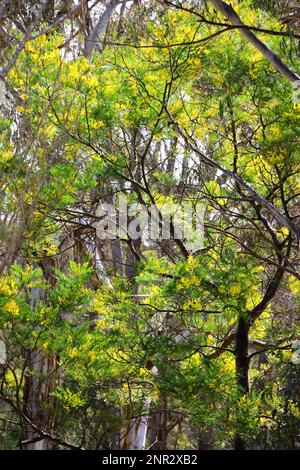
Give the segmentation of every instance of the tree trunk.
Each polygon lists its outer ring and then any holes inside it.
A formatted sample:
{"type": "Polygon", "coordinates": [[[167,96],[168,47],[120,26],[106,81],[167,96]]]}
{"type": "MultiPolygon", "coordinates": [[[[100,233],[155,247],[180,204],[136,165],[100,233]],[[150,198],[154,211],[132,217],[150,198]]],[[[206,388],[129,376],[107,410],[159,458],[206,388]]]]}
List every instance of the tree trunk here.
{"type": "Polygon", "coordinates": [[[84,53],[86,57],[90,57],[91,54],[97,45],[101,36],[104,32],[118,3],[117,0],[111,0],[106,7],[103,13],[98,22],[91,33],[86,40],[85,49],[84,53]]]}
{"type": "Polygon", "coordinates": [[[122,438],[120,444],[121,450],[144,450],[146,446],[146,439],[148,424],[148,416],[150,404],[150,399],[146,398],[144,401],[145,405],[143,414],[137,417],[131,418],[126,428],[122,432],[122,438]]]}
{"type": "Polygon", "coordinates": [[[249,362],[248,352],[249,346],[249,333],[250,325],[248,321],[244,318],[240,316],[238,321],[238,325],[236,335],[236,363],[237,383],[239,388],[243,395],[249,394],[249,376],[248,378],[249,362]]]}
{"type": "MultiPolygon", "coordinates": [[[[57,383],[56,366],[56,356],[46,357],[42,350],[35,350],[31,355],[29,366],[29,374],[25,377],[24,396],[24,402],[23,411],[26,417],[36,426],[43,431],[52,432],[54,425],[54,418],[53,411],[54,399],[50,394],[56,387],[57,383]],[[34,374],[44,374],[47,378],[44,383],[34,374]]],[[[23,436],[23,440],[29,443],[22,446],[22,450],[45,450],[49,447],[46,439],[38,440],[34,442],[30,442],[39,437],[38,433],[28,423],[25,428],[25,432],[23,436]]]]}
{"type": "MultiPolygon", "coordinates": [[[[51,396],[51,392],[53,392],[58,384],[59,378],[57,370],[57,355],[47,356],[40,347],[30,353],[28,364],[28,371],[25,377],[23,407],[24,415],[36,426],[43,431],[52,432],[54,428],[54,405],[55,399],[51,396]],[[44,381],[42,377],[45,377],[44,381]]],[[[25,431],[22,437],[22,441],[28,441],[28,443],[22,446],[22,450],[44,450],[48,448],[48,443],[46,439],[38,440],[34,442],[29,442],[39,437],[38,433],[28,422],[25,427],[25,431]]],[[[41,266],[43,270],[44,277],[53,287],[56,281],[53,274],[54,262],[51,258],[47,258],[41,261],[41,266]]],[[[45,300],[43,293],[39,288],[32,288],[30,305],[33,310],[37,302],[41,299],[45,300]]]]}
{"type": "Polygon", "coordinates": [[[166,406],[166,399],[162,399],[160,404],[152,409],[151,417],[150,430],[150,442],[151,450],[166,450],[167,448],[168,430],[167,426],[168,422],[168,414],[165,410],[166,406]]]}
{"type": "MultiPolygon", "coordinates": [[[[237,385],[240,392],[243,396],[248,395],[249,391],[249,357],[248,353],[249,345],[249,335],[250,325],[249,320],[244,318],[246,317],[240,316],[238,320],[238,324],[236,334],[236,352],[235,350],[236,358],[235,362],[236,364],[236,375],[237,385]]],[[[234,446],[235,450],[245,450],[245,444],[241,436],[237,433],[234,439],[234,446]]]]}

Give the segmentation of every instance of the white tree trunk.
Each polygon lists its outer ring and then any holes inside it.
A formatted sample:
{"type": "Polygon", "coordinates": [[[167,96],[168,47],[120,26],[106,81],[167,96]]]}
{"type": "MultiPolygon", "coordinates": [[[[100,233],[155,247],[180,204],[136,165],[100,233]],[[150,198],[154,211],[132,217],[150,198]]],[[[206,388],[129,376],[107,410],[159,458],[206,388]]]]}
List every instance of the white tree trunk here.
{"type": "Polygon", "coordinates": [[[148,417],[151,401],[148,397],[145,401],[145,407],[144,414],[140,416],[131,419],[126,428],[122,432],[123,437],[121,438],[120,447],[123,450],[144,450],[146,446],[146,440],[148,425],[148,417]]]}

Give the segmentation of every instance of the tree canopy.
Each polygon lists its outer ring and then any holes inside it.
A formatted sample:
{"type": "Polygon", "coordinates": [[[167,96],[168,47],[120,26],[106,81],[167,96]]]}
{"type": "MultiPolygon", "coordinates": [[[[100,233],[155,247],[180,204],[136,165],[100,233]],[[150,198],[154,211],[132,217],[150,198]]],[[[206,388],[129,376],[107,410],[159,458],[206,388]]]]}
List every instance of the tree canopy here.
{"type": "Polygon", "coordinates": [[[299,254],[300,232],[299,185],[300,87],[299,42],[300,7],[297,2],[242,0],[223,1],[165,0],[76,0],[3,1],[0,10],[0,449],[300,449],[300,409],[299,254]]]}

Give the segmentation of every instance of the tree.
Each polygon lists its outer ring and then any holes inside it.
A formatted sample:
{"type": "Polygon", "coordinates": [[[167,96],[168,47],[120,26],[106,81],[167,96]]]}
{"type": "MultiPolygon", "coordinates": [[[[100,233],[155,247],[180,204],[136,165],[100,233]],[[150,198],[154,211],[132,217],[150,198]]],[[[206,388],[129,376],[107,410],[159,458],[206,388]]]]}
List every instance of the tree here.
{"type": "Polygon", "coordinates": [[[26,449],[227,448],[298,448],[299,386],[293,353],[299,334],[299,209],[299,106],[294,81],[298,79],[297,31],[281,25],[272,6],[258,7],[255,2],[180,2],[124,3],[113,2],[74,2],[6,3],[1,7],[3,91],[1,105],[1,226],[0,331],[6,354],[1,369],[1,447],[26,449]]]}

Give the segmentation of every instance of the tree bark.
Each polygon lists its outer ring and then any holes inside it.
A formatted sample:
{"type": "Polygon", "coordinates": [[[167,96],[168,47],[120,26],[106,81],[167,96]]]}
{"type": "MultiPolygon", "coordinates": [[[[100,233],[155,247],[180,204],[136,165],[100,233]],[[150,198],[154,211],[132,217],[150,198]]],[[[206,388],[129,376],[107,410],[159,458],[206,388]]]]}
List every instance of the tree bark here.
{"type": "Polygon", "coordinates": [[[121,450],[144,450],[146,446],[146,438],[148,426],[148,416],[150,405],[150,399],[146,398],[144,401],[145,407],[145,413],[131,419],[126,427],[122,432],[123,436],[121,440],[120,445],[121,450]]]}
{"type": "Polygon", "coordinates": [[[106,8],[95,27],[86,39],[84,55],[89,58],[95,48],[100,37],[104,32],[118,3],[118,0],[110,0],[106,8]]]}
{"type": "Polygon", "coordinates": [[[167,426],[168,422],[168,414],[165,410],[167,404],[165,399],[161,399],[159,405],[153,408],[151,413],[150,432],[150,436],[149,438],[150,442],[151,450],[167,450],[168,430],[167,426]]]}
{"type": "Polygon", "coordinates": [[[249,321],[242,316],[240,316],[238,322],[236,334],[236,366],[237,380],[237,384],[241,392],[245,395],[249,393],[249,379],[248,375],[249,367],[249,359],[248,355],[249,343],[249,333],[250,325],[249,321]]]}
{"type": "MultiPolygon", "coordinates": [[[[248,352],[249,348],[249,336],[250,324],[249,320],[240,315],[238,320],[238,324],[236,333],[235,342],[236,347],[235,351],[236,357],[235,361],[236,369],[236,380],[239,392],[244,396],[249,394],[249,356],[248,352]]],[[[234,450],[245,450],[245,445],[244,441],[240,435],[237,432],[234,439],[234,450]]]]}
{"type": "MultiPolygon", "coordinates": [[[[46,356],[41,348],[31,351],[28,366],[28,372],[25,377],[23,408],[24,415],[36,426],[43,431],[52,432],[54,428],[54,398],[50,395],[55,389],[58,384],[59,378],[57,371],[57,355],[46,356]],[[46,377],[44,381],[39,378],[42,376],[46,377]]],[[[22,440],[29,442],[21,447],[24,450],[46,450],[49,442],[45,439],[34,441],[40,435],[27,423],[25,427],[25,432],[22,440]]],[[[41,260],[41,266],[43,270],[44,278],[54,287],[56,280],[53,274],[54,262],[51,258],[46,258],[41,260]]],[[[44,297],[43,294],[39,288],[33,288],[31,296],[31,308],[33,309],[38,301],[44,297]]]]}
{"type": "MultiPolygon", "coordinates": [[[[31,354],[29,366],[30,373],[25,376],[24,397],[24,402],[23,411],[26,417],[38,428],[44,431],[52,432],[54,428],[54,419],[53,410],[50,405],[55,400],[50,394],[56,387],[57,383],[56,364],[57,360],[56,356],[46,357],[41,349],[37,349],[31,354]],[[43,382],[34,374],[44,374],[47,379],[43,382]]],[[[21,447],[24,450],[45,450],[49,447],[47,439],[34,440],[40,435],[28,424],[26,423],[25,432],[21,440],[29,442],[21,447]]]]}

